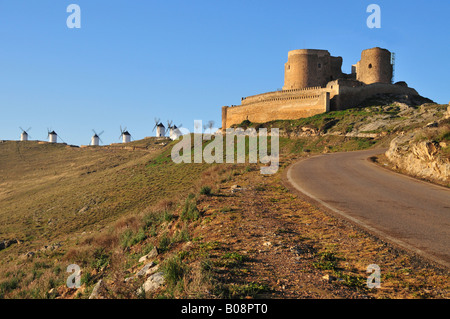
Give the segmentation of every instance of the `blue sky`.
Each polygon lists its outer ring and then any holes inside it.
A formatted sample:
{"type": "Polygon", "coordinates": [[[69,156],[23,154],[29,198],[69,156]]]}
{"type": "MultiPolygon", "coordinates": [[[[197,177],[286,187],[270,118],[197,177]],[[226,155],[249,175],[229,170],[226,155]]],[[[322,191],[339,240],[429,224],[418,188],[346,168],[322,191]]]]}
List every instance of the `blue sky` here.
{"type": "Polygon", "coordinates": [[[289,50],[305,48],[329,50],[332,55],[343,57],[343,72],[350,73],[351,64],[358,62],[362,50],[380,45],[396,53],[395,81],[405,81],[423,95],[439,103],[448,103],[450,99],[449,80],[450,27],[448,23],[450,4],[449,0],[409,1],[379,1],[375,0],[317,1],[211,0],[207,1],[81,0],[41,0],[37,1],[0,0],[0,139],[19,139],[20,127],[31,128],[31,139],[46,140],[47,128],[54,129],[66,143],[78,145],[89,143],[93,129],[106,132],[101,136],[105,144],[118,142],[120,124],[127,127],[135,140],[153,135],[154,118],[159,117],[165,124],[168,119],[193,131],[193,120],[214,120],[217,127],[221,127],[221,105],[240,104],[241,97],[275,90],[283,86],[285,64],[289,50]],[[381,6],[381,29],[368,29],[366,7],[373,2],[381,6]],[[66,7],[73,2],[81,7],[81,29],[68,29],[66,7]]]}

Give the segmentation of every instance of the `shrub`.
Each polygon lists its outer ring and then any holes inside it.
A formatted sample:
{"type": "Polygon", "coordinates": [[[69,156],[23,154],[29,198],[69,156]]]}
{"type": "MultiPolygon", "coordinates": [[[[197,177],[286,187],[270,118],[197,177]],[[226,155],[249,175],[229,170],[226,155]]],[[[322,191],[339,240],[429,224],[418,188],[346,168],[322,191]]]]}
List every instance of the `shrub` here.
{"type": "Polygon", "coordinates": [[[104,249],[105,248],[99,248],[95,250],[93,255],[94,259],[90,265],[98,271],[105,267],[109,264],[110,258],[110,254],[106,253],[104,249]]]}
{"type": "Polygon", "coordinates": [[[193,220],[197,220],[200,216],[201,215],[197,207],[195,198],[188,197],[185,202],[183,209],[180,216],[181,220],[188,221],[193,220]]]}
{"type": "Polygon", "coordinates": [[[145,240],[147,237],[143,228],[140,228],[136,234],[134,234],[132,230],[128,229],[122,234],[121,240],[121,244],[123,248],[129,247],[139,243],[145,240]]]}
{"type": "Polygon", "coordinates": [[[167,235],[167,233],[164,233],[161,238],[158,245],[158,249],[160,252],[164,252],[164,251],[168,250],[170,243],[171,245],[171,241],[170,239],[167,235]]]}
{"type": "Polygon", "coordinates": [[[330,252],[324,252],[319,255],[319,261],[313,263],[314,267],[319,269],[326,270],[336,270],[337,268],[338,263],[339,259],[334,253],[330,252]]]}
{"type": "Polygon", "coordinates": [[[178,282],[182,280],[184,275],[187,271],[187,267],[181,260],[178,256],[176,256],[166,260],[162,265],[162,270],[164,274],[164,276],[167,282],[171,287],[176,286],[178,282]]]}
{"type": "Polygon", "coordinates": [[[187,228],[185,227],[179,231],[174,238],[174,242],[186,242],[190,240],[191,238],[191,237],[187,228]]]}
{"type": "Polygon", "coordinates": [[[7,280],[1,283],[0,284],[0,296],[2,296],[7,293],[17,288],[19,283],[19,279],[16,277],[15,277],[10,280],[7,280]]]}
{"type": "Polygon", "coordinates": [[[205,195],[211,195],[211,187],[209,186],[203,186],[200,191],[200,194],[205,195]]]}

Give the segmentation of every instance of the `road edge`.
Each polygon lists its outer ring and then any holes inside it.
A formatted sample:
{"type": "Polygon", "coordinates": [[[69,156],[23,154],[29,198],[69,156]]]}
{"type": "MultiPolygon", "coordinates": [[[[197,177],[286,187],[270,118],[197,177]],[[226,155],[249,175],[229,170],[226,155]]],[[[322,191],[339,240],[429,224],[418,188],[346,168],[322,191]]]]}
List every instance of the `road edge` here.
{"type": "MultiPolygon", "coordinates": [[[[305,160],[320,156],[324,156],[327,154],[321,154],[309,157],[302,158],[289,165],[284,171],[281,180],[284,186],[288,188],[290,191],[300,195],[300,197],[309,202],[332,214],[334,216],[340,217],[348,222],[380,240],[391,244],[416,255],[424,259],[428,262],[440,268],[445,267],[447,270],[450,269],[450,263],[411,245],[401,240],[391,236],[382,231],[377,229],[350,215],[336,208],[335,208],[306,191],[292,179],[292,171],[295,166],[298,165],[305,160]]],[[[382,168],[373,163],[371,164],[382,169],[382,168]]],[[[365,159],[370,162],[369,157],[365,159]]],[[[408,176],[410,179],[418,180],[413,178],[408,176]]]]}

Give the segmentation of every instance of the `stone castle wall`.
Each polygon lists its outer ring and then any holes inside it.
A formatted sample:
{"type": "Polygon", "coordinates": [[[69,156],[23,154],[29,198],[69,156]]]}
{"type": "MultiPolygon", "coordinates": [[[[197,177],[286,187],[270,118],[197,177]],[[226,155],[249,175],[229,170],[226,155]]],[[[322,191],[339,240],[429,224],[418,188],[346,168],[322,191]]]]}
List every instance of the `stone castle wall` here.
{"type": "Polygon", "coordinates": [[[244,105],[233,106],[231,107],[226,106],[222,107],[222,130],[235,124],[239,124],[246,120],[255,123],[262,123],[274,120],[284,120],[311,116],[325,112],[329,110],[330,95],[326,92],[321,92],[318,94],[299,94],[295,96],[289,93],[285,95],[279,94],[278,97],[274,97],[269,94],[267,99],[251,102],[244,105]]]}
{"type": "Polygon", "coordinates": [[[222,128],[224,129],[236,124],[240,124],[245,120],[255,123],[263,123],[275,120],[286,120],[303,118],[330,111],[341,110],[357,106],[365,100],[377,94],[418,95],[417,91],[413,89],[402,85],[382,83],[375,83],[367,85],[355,80],[339,79],[328,83],[325,88],[317,87],[302,89],[270,92],[244,98],[241,105],[229,107],[227,106],[222,107],[222,128]]]}
{"type": "Polygon", "coordinates": [[[342,58],[330,56],[329,52],[325,50],[293,50],[288,53],[288,60],[285,65],[285,80],[283,90],[264,93],[243,98],[240,105],[230,107],[226,106],[222,107],[222,129],[224,130],[232,125],[239,124],[246,120],[255,123],[263,123],[275,120],[286,120],[307,117],[332,110],[340,110],[358,106],[363,101],[377,94],[419,95],[414,89],[407,87],[406,83],[391,84],[393,68],[391,61],[391,54],[388,50],[377,47],[365,50],[361,54],[361,60],[355,65],[351,75],[341,73],[342,58]]]}

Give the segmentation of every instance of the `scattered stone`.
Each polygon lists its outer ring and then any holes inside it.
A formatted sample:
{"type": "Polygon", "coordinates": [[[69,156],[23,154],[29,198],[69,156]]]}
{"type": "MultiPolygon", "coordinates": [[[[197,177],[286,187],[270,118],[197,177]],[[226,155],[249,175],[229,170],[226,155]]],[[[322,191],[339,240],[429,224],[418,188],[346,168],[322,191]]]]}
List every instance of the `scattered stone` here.
{"type": "Polygon", "coordinates": [[[19,243],[21,243],[16,239],[13,239],[9,240],[5,240],[0,242],[0,250],[1,250],[5,249],[14,244],[19,243]]]}
{"type": "Polygon", "coordinates": [[[58,296],[59,294],[56,288],[52,288],[49,292],[48,290],[48,296],[52,298],[54,298],[58,296]]]}
{"type": "Polygon", "coordinates": [[[79,210],[78,213],[81,214],[85,212],[89,209],[89,206],[85,206],[79,210]]]}
{"type": "Polygon", "coordinates": [[[62,246],[60,242],[56,243],[55,243],[51,245],[46,245],[39,250],[41,251],[52,251],[57,249],[62,246]]]}
{"type": "Polygon", "coordinates": [[[35,252],[31,251],[25,254],[26,258],[33,258],[35,256],[35,252]]]}
{"type": "Polygon", "coordinates": [[[265,246],[270,246],[273,244],[269,241],[265,242],[262,244],[265,246]]]}
{"type": "Polygon", "coordinates": [[[190,241],[188,242],[187,242],[183,245],[182,250],[187,250],[192,246],[192,242],[190,241]]]}
{"type": "Polygon", "coordinates": [[[101,278],[94,287],[94,288],[89,298],[90,299],[105,299],[105,295],[107,291],[107,288],[105,284],[101,278]]]}
{"type": "Polygon", "coordinates": [[[230,189],[232,193],[239,192],[237,191],[242,191],[243,189],[241,186],[237,185],[232,185],[230,189]]]}
{"type": "Polygon", "coordinates": [[[312,257],[315,253],[316,251],[313,246],[306,244],[302,243],[294,246],[290,247],[290,251],[297,255],[298,256],[305,256],[312,257]]]}
{"type": "Polygon", "coordinates": [[[155,266],[155,264],[153,261],[147,264],[138,272],[136,274],[137,277],[140,277],[146,274],[146,273],[151,267],[155,266]]]}
{"type": "Polygon", "coordinates": [[[438,127],[438,123],[435,121],[433,122],[431,122],[426,125],[426,128],[438,127]]]}
{"type": "Polygon", "coordinates": [[[337,278],[328,274],[325,275],[321,278],[329,282],[336,281],[337,279],[337,278]]]}
{"type": "Polygon", "coordinates": [[[444,114],[444,119],[450,118],[450,102],[447,108],[447,110],[444,114]]]}
{"type": "Polygon", "coordinates": [[[154,247],[148,254],[144,256],[139,259],[139,262],[143,262],[147,260],[148,259],[156,257],[158,255],[158,251],[156,247],[154,247]]]}
{"type": "Polygon", "coordinates": [[[148,292],[153,291],[157,289],[165,283],[165,280],[163,272],[157,272],[149,277],[143,285],[141,289],[140,287],[137,294],[141,294],[143,288],[143,291],[148,292]]]}

